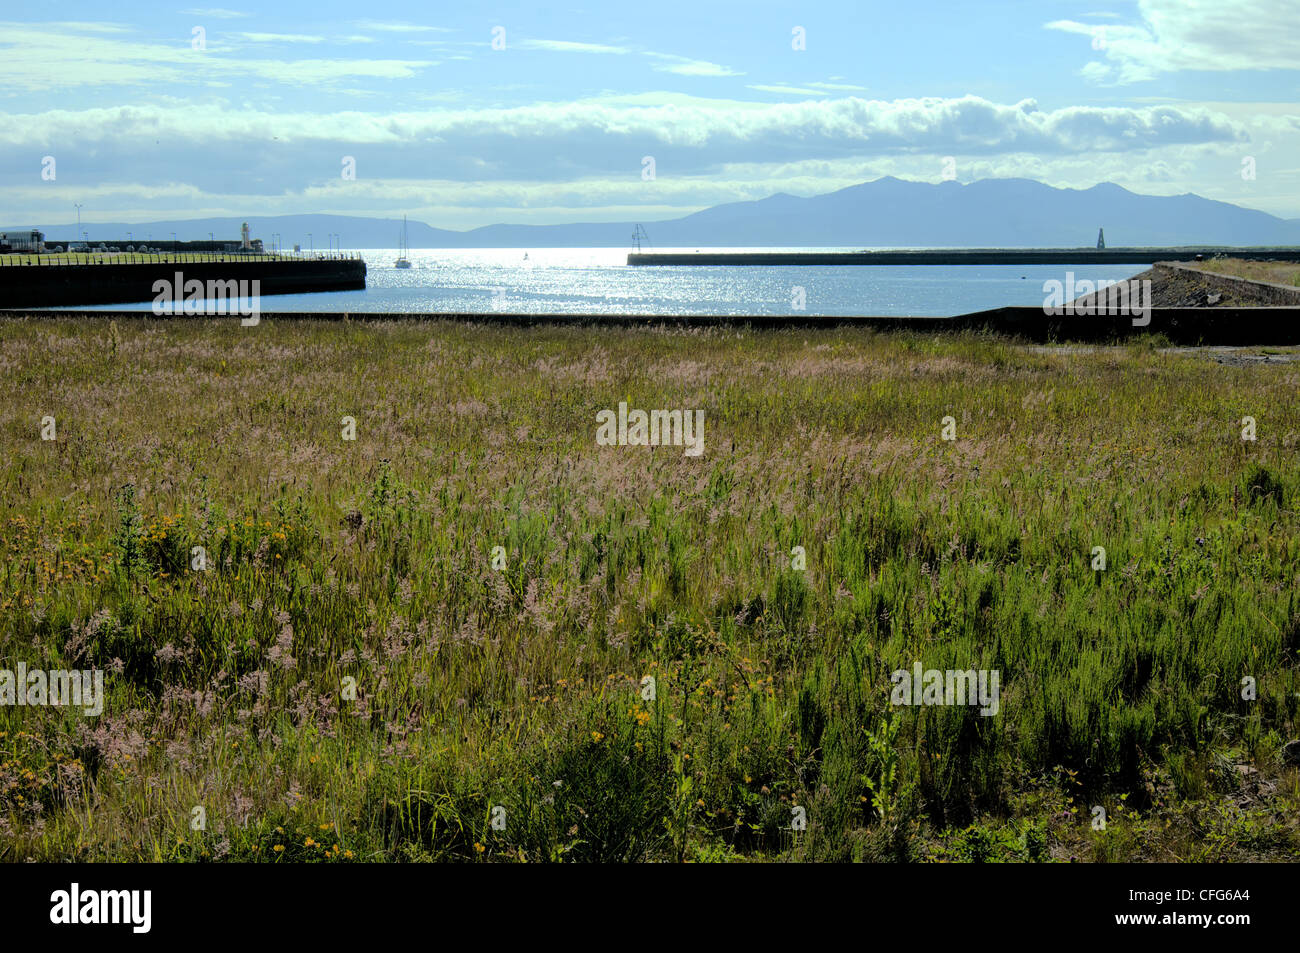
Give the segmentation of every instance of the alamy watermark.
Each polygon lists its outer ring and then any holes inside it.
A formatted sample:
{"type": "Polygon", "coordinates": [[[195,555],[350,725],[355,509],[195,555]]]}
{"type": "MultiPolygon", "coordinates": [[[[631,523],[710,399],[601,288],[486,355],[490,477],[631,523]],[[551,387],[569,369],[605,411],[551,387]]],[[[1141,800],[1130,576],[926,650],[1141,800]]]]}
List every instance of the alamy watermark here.
{"type": "Polygon", "coordinates": [[[78,882],[73,882],[68,890],[56,890],[50,895],[51,907],[49,918],[51,923],[57,925],[95,924],[100,925],[130,925],[135,934],[149,933],[151,928],[151,890],[82,890],[78,882]]]}
{"type": "Polygon", "coordinates": [[[56,670],[28,669],[25,663],[18,662],[16,670],[0,669],[0,705],[7,706],[60,707],[64,706],[81,707],[86,716],[95,717],[103,713],[103,670],[56,670]]]}
{"type": "Polygon", "coordinates": [[[1054,279],[1044,282],[1044,314],[1051,316],[1071,315],[1090,316],[1117,315],[1133,315],[1132,326],[1139,327],[1148,326],[1151,320],[1152,288],[1150,279],[1121,281],[1080,279],[1076,281],[1074,271],[1066,272],[1065,282],[1054,279]]]}
{"type": "Polygon", "coordinates": [[[616,411],[605,409],[596,414],[597,428],[596,443],[601,446],[684,446],[684,456],[700,456],[704,449],[704,410],[628,410],[627,402],[620,402],[616,411]]]}
{"type": "Polygon", "coordinates": [[[891,703],[895,705],[959,705],[980,706],[980,715],[993,716],[998,713],[1000,704],[1000,670],[951,670],[923,669],[921,662],[916,662],[912,671],[896,670],[890,675],[894,687],[891,694],[891,703]]]}
{"type": "Polygon", "coordinates": [[[196,278],[186,280],[182,271],[176,271],[173,279],[157,279],[151,288],[155,296],[151,310],[157,316],[172,314],[213,314],[242,315],[241,325],[254,326],[260,322],[260,279],[223,280],[209,279],[205,282],[196,278]]]}

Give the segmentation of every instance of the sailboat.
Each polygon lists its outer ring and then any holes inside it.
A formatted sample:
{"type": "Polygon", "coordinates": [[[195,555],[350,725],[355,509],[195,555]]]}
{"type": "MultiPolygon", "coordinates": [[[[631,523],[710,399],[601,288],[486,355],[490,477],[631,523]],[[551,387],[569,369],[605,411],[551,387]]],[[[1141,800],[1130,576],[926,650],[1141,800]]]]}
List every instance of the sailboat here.
{"type": "Polygon", "coordinates": [[[399,256],[396,260],[394,266],[399,269],[407,269],[411,268],[411,263],[406,256],[409,251],[407,240],[407,226],[406,217],[404,214],[403,219],[403,227],[402,231],[400,252],[399,256]]]}

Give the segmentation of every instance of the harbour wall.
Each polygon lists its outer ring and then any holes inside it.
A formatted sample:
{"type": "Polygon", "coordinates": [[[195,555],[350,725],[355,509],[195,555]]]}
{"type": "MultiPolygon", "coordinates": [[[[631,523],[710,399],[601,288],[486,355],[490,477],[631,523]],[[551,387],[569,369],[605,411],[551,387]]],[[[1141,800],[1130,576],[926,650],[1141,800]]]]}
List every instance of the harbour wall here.
{"type": "Polygon", "coordinates": [[[1152,264],[1163,261],[1192,260],[1198,255],[1207,258],[1216,256],[1271,261],[1300,261],[1300,247],[1226,248],[1201,246],[1172,248],[988,249],[944,249],[847,252],[757,252],[629,253],[626,264],[637,266],[668,265],[734,265],[741,266],[816,265],[1033,265],[1152,264]]]}
{"type": "MultiPolygon", "coordinates": [[[[507,327],[568,326],[594,329],[609,328],[665,327],[819,331],[846,327],[871,331],[935,333],[984,332],[1037,342],[1078,341],[1123,343],[1159,333],[1172,343],[1191,345],[1300,345],[1300,307],[1177,307],[1151,308],[1149,324],[1135,326],[1130,315],[1046,315],[1043,308],[1013,306],[950,317],[746,315],[620,315],[484,313],[413,313],[261,312],[261,323],[281,321],[449,321],[507,327]]],[[[117,311],[33,312],[0,310],[0,320],[9,319],[139,319],[158,320],[150,311],[117,311]]],[[[208,315],[168,315],[163,320],[222,320],[208,315]]]]}
{"type": "Polygon", "coordinates": [[[364,289],[366,285],[366,263],[359,258],[279,259],[264,258],[207,260],[197,257],[192,260],[159,260],[129,263],[25,264],[0,267],[0,308],[44,308],[79,305],[151,302],[155,299],[154,283],[160,280],[175,282],[178,271],[186,282],[196,280],[203,282],[260,281],[261,296],[364,289]]]}

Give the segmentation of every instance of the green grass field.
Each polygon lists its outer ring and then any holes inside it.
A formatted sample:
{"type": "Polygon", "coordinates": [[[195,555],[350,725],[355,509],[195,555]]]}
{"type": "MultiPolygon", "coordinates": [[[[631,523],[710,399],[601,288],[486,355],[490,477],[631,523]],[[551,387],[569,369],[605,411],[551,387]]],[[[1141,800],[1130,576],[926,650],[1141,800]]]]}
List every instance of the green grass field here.
{"type": "Polygon", "coordinates": [[[1083,350],[1031,348],[993,337],[792,331],[511,328],[441,323],[30,320],[0,322],[0,668],[103,668],[108,698],[98,719],[65,707],[0,707],[0,858],[51,860],[1098,860],[1300,860],[1300,780],[1281,748],[1300,733],[1300,518],[1300,363],[1218,364],[1205,355],[1137,346],[1083,350]],[[631,406],[704,410],[704,453],[595,444],[597,412],[631,406]],[[963,705],[892,705],[891,672],[922,667],[999,672],[998,714],[963,705]],[[1242,440],[1243,417],[1254,417],[1257,440],[1242,440]]]}

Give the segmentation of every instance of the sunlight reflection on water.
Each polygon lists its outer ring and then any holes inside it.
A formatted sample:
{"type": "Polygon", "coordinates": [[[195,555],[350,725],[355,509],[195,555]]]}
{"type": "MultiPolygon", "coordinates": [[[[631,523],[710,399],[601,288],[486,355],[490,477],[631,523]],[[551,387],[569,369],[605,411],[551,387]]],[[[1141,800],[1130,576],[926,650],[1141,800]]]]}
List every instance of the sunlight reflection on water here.
{"type": "MultiPolygon", "coordinates": [[[[826,315],[944,316],[1010,305],[1042,306],[1045,280],[1064,280],[1065,266],[626,266],[626,248],[538,249],[411,249],[411,269],[395,269],[396,249],[354,250],[368,262],[367,288],[363,291],[264,296],[261,306],[265,312],[520,313],[700,315],[826,315]],[[796,309],[796,288],[804,288],[804,310],[796,309]]],[[[1146,269],[1143,265],[1072,266],[1076,278],[1121,280],[1146,269]]],[[[110,306],[105,309],[136,310],[139,304],[110,306]]],[[[773,252],[789,249],[762,248],[741,250],[773,252]]]]}

